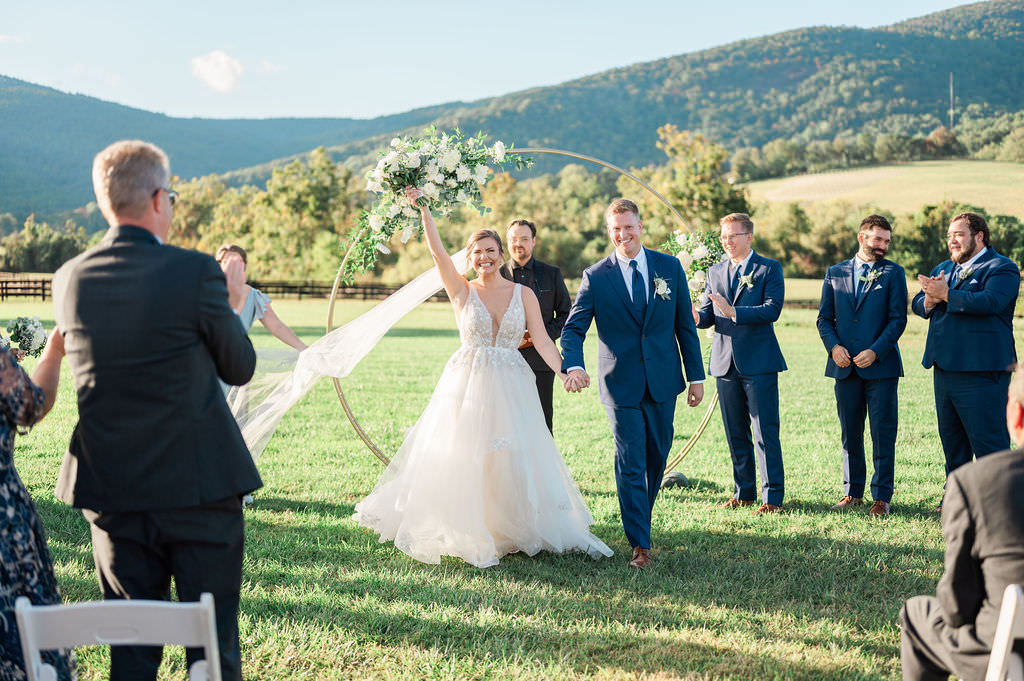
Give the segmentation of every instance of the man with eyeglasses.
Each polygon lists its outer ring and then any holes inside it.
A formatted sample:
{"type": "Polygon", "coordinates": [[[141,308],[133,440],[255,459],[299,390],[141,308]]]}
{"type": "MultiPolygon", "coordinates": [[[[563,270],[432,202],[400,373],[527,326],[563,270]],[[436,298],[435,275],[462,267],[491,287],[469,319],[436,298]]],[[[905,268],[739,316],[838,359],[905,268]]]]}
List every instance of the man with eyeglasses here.
{"type": "MultiPolygon", "coordinates": [[[[537,296],[547,333],[554,340],[558,340],[570,309],[571,301],[561,270],[557,267],[537,260],[533,255],[536,240],[536,226],[526,219],[514,219],[509,224],[506,235],[511,259],[500,268],[501,275],[507,279],[531,288],[537,296]]],[[[549,432],[553,430],[553,390],[554,374],[537,352],[527,331],[519,348],[520,352],[536,376],[536,385],[549,432]]]]}
{"type": "MultiPolygon", "coordinates": [[[[56,496],[82,511],[90,525],[94,559],[102,591],[106,599],[168,599],[172,576],[179,601],[197,601],[202,591],[214,594],[222,678],[241,680],[237,621],[244,537],[241,497],[262,484],[216,379],[236,385],[247,383],[255,369],[255,351],[228,302],[225,274],[211,256],[163,245],[170,231],[176,193],[168,188],[169,162],[162,149],[140,141],[120,141],[99,153],[94,160],[93,179],[97,202],[110,227],[101,243],[60,267],[53,280],[55,316],[77,389],[79,418],[59,473],[56,496]]],[[[155,679],[162,655],[160,646],[112,646],[110,679],[155,679]]],[[[186,651],[190,666],[202,653],[201,648],[186,651]]]]}
{"type": "Polygon", "coordinates": [[[735,489],[733,497],[723,504],[726,509],[753,506],[757,498],[754,460],[762,478],[761,505],[754,511],[757,516],[781,511],[784,495],[784,473],[780,437],[778,374],[787,367],[773,329],[784,302],[784,280],[780,262],[760,256],[751,248],[754,226],[748,214],[732,213],[720,219],[722,245],[727,257],[708,270],[702,306],[693,312],[698,328],[715,328],[709,368],[716,381],[723,423],[732,460],[735,489]]]}

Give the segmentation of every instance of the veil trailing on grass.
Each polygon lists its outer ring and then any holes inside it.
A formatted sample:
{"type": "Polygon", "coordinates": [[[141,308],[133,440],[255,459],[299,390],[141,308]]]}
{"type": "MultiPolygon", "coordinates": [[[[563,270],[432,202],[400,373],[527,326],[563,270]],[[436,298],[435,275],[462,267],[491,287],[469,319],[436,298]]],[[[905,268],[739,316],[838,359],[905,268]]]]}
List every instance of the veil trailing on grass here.
{"type": "MultiPolygon", "coordinates": [[[[253,378],[247,385],[233,387],[226,398],[254,460],[258,459],[287,410],[306,394],[321,377],[341,378],[347,376],[399,320],[441,289],[442,283],[438,269],[434,267],[420,275],[367,312],[320,338],[303,351],[264,349],[257,352],[257,366],[253,378]]],[[[463,274],[469,269],[464,249],[451,257],[457,269],[463,274]]]]}

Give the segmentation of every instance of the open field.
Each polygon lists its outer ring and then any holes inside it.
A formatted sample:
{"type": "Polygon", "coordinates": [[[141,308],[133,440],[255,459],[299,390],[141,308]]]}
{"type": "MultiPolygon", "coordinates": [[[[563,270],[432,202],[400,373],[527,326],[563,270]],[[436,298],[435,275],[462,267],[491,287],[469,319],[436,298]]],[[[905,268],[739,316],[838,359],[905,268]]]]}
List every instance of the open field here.
{"type": "MultiPolygon", "coordinates": [[[[654,566],[640,574],[626,568],[629,548],[622,535],[614,489],[609,425],[594,388],[583,395],[555,394],[555,437],[597,521],[593,529],[617,554],[597,562],[580,555],[511,556],[485,571],[448,558],[437,567],[416,563],[350,520],[354,505],[371,489],[382,467],[354,435],[325,379],[286,416],[259,463],[265,484],[248,512],[241,623],[244,670],[249,679],[809,679],[895,679],[899,677],[897,612],[906,596],[933,591],[941,570],[943,546],[936,507],[943,483],[942,456],[935,428],[930,375],[919,366],[927,325],[913,316],[901,343],[907,377],[900,384],[901,409],[893,516],[881,522],[828,510],[841,494],[839,432],[831,381],[823,376],[825,354],[815,331],[813,310],[787,309],[776,327],[790,370],[780,376],[787,495],[784,514],[762,518],[717,507],[732,494],[731,469],[718,414],[682,469],[696,484],[690,489],[665,491],[654,513],[654,566]]],[[[458,340],[450,307],[430,302],[405,318],[342,384],[364,428],[384,451],[393,452],[428,400],[432,387],[458,340]]],[[[97,599],[87,525],[80,514],[53,499],[53,482],[76,415],[70,376],[66,369],[56,410],[28,435],[17,437],[15,461],[43,516],[66,600],[97,599]]],[[[327,301],[275,301],[276,311],[309,342],[322,333],[327,301]]],[[[106,678],[106,652],[87,648],[79,656],[83,680],[106,678]]],[[[37,313],[52,326],[48,304],[4,304],[0,318],[37,313]]],[[[677,412],[677,447],[694,428],[700,414],[681,405],[677,412]]],[[[373,304],[345,302],[338,307],[336,320],[350,319],[373,304]]],[[[161,678],[181,675],[183,655],[173,650],[161,678]]],[[[257,346],[279,346],[258,324],[252,335],[257,346]]],[[[587,347],[589,366],[597,366],[593,331],[587,347]]]]}
{"type": "Polygon", "coordinates": [[[896,214],[913,213],[926,204],[934,204],[946,199],[978,206],[993,214],[1006,214],[1024,218],[1024,164],[988,161],[962,160],[918,162],[841,171],[834,171],[753,182],[747,185],[755,201],[812,203],[833,200],[843,200],[856,204],[869,204],[896,214]]]}

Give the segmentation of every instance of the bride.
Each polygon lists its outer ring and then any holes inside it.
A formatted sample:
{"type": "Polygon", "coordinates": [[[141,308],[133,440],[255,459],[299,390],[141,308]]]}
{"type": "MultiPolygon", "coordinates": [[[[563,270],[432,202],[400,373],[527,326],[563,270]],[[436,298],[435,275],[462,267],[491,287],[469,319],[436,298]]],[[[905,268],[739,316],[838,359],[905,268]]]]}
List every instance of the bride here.
{"type": "MultiPolygon", "coordinates": [[[[613,552],[588,530],[594,521],[548,430],[536,390],[534,374],[516,349],[527,329],[546,363],[563,378],[560,355],[545,330],[535,292],[500,277],[503,252],[499,234],[487,229],[471,235],[466,253],[479,278],[470,283],[460,274],[444,248],[428,206],[419,208],[427,243],[455,312],[462,345],[447,363],[428,404],[370,495],[356,506],[355,519],[410,556],[422,562],[439,564],[441,555],[456,556],[480,568],[496,565],[500,557],[518,550],[532,556],[542,550],[554,552],[584,551],[594,557],[611,556],[613,552]]],[[[420,189],[408,188],[405,193],[413,203],[423,195],[420,189]]]]}

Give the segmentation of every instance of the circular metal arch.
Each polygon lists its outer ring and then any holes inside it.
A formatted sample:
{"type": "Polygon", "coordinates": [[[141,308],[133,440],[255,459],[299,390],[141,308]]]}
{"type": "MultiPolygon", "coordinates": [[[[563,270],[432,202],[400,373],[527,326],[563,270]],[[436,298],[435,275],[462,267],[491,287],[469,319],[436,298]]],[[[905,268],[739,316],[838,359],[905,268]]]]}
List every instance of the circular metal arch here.
{"type": "MultiPolygon", "coordinates": [[[[633,174],[617,166],[593,157],[568,151],[541,147],[532,147],[512,150],[507,153],[526,154],[545,154],[561,156],[589,162],[610,169],[631,180],[651,194],[669,210],[687,231],[692,231],[688,223],[670,202],[648,184],[633,174]]],[[[391,461],[380,449],[363,429],[347,401],[338,378],[332,378],[338,398],[347,417],[356,433],[367,447],[385,466],[391,461]]],[[[705,430],[713,414],[718,402],[717,390],[709,400],[704,415],[697,428],[678,453],[667,462],[665,473],[670,472],[688,455],[705,430]]],[[[327,333],[333,330],[333,316],[335,304],[347,261],[353,250],[350,246],[342,261],[330,295],[326,326],[327,333]]]]}

